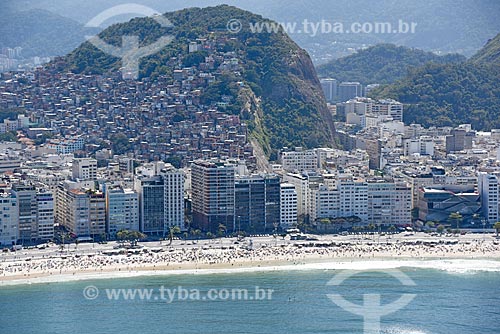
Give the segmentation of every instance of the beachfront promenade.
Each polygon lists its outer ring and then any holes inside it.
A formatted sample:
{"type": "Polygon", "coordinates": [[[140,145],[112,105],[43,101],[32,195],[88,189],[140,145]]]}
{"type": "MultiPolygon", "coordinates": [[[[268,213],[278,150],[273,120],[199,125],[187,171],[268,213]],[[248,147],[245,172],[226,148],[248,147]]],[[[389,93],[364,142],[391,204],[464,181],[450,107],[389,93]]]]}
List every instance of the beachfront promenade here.
{"type": "Polygon", "coordinates": [[[0,254],[0,282],[63,275],[80,275],[91,274],[95,276],[100,274],[171,270],[195,270],[211,268],[243,268],[247,267],[291,265],[315,262],[343,260],[349,261],[362,260],[465,259],[500,259],[500,245],[494,234],[479,234],[431,236],[423,233],[391,235],[314,236],[318,240],[292,240],[285,238],[269,236],[248,238],[239,242],[234,238],[225,238],[193,241],[175,240],[170,246],[168,241],[139,243],[140,247],[133,249],[118,248],[118,243],[112,242],[105,244],[90,243],[66,245],[64,250],[55,244],[44,249],[32,249],[0,254]]]}

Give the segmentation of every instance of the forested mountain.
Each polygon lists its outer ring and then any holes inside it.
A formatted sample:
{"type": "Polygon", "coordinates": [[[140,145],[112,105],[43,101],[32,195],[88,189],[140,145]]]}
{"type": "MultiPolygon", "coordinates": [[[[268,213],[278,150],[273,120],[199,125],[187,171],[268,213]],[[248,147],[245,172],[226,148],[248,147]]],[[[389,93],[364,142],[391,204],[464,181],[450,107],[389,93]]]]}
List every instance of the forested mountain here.
{"type": "Polygon", "coordinates": [[[357,52],[349,56],[334,60],[318,67],[318,74],[322,77],[331,77],[340,81],[357,81],[366,85],[375,83],[384,84],[391,83],[407,75],[409,69],[422,66],[428,62],[441,63],[439,64],[464,62],[466,59],[464,56],[456,54],[448,54],[443,56],[439,56],[433,53],[391,44],[379,44],[357,52]]]}
{"type": "Polygon", "coordinates": [[[500,33],[493,38],[488,41],[486,45],[473,56],[469,61],[476,64],[495,65],[500,65],[500,33]]]}
{"type": "Polygon", "coordinates": [[[383,87],[373,93],[377,97],[390,97],[396,99],[408,105],[403,118],[406,123],[420,123],[426,126],[453,126],[463,123],[471,123],[476,130],[488,130],[492,128],[500,128],[500,56],[498,52],[500,48],[500,35],[498,35],[466,63],[454,64],[428,64],[420,68],[411,70],[408,76],[394,84],[383,87]]]}
{"type": "MultiPolygon", "coordinates": [[[[389,43],[441,53],[459,53],[469,57],[484,45],[488,39],[500,30],[500,21],[497,16],[500,11],[500,2],[496,0],[431,0],[425,1],[403,0],[360,0],[356,1],[346,0],[272,0],[154,0],[135,0],[131,2],[150,7],[160,12],[177,10],[187,7],[195,7],[212,6],[224,3],[254,12],[279,22],[298,24],[294,32],[289,31],[291,37],[302,47],[306,49],[317,64],[324,63],[329,60],[350,54],[355,50],[368,46],[383,43],[389,43]],[[415,33],[318,33],[314,35],[305,33],[302,25],[305,20],[315,23],[323,21],[342,23],[348,31],[352,23],[362,23],[387,22],[397,28],[400,21],[417,23],[415,33]]],[[[84,24],[101,12],[114,6],[127,3],[121,0],[1,0],[0,11],[3,15],[6,6],[13,10],[44,9],[84,24]]],[[[65,31],[54,29],[52,39],[59,39],[65,31]]],[[[128,20],[130,16],[123,15],[114,19],[128,20]]],[[[7,16],[3,16],[2,24],[11,19],[7,16]]],[[[82,37],[74,42],[79,43],[85,41],[82,37]]],[[[104,24],[113,23],[117,20],[110,20],[104,24]]]]}
{"type": "MultiPolygon", "coordinates": [[[[13,48],[18,46],[23,47],[22,56],[26,57],[35,56],[48,56],[61,55],[69,52],[78,46],[84,38],[85,34],[85,30],[82,24],[71,19],[63,17],[45,10],[37,9],[15,12],[8,11],[2,13],[3,18],[0,27],[0,47],[8,47],[13,48]]],[[[92,34],[89,28],[88,34],[92,34]]]]}

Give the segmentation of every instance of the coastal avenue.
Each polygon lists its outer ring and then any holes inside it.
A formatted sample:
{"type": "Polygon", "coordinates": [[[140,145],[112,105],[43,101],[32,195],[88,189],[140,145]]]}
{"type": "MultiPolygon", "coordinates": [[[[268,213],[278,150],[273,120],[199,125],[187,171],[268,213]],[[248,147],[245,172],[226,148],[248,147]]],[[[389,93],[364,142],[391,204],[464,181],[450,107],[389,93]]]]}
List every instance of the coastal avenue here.
{"type": "MultiPolygon", "coordinates": [[[[160,250],[164,251],[195,248],[206,249],[248,248],[251,242],[253,249],[268,247],[310,243],[319,243],[317,244],[333,243],[374,245],[379,244],[392,244],[402,242],[415,242],[419,240],[426,241],[441,241],[450,242],[455,240],[462,244],[468,244],[472,242],[477,242],[498,243],[498,241],[493,233],[481,234],[451,235],[433,236],[423,233],[399,233],[401,234],[380,235],[376,234],[366,235],[330,235],[314,236],[313,238],[318,240],[290,240],[289,235],[284,239],[281,237],[266,236],[247,238],[243,241],[239,241],[235,238],[225,238],[193,240],[174,240],[170,246],[168,241],[140,242],[141,248],[135,249],[135,251],[154,250],[160,250]]],[[[5,253],[0,253],[0,258],[2,262],[13,261],[22,261],[40,259],[55,258],[67,256],[84,255],[96,255],[108,251],[117,251],[121,250],[128,251],[124,248],[117,248],[119,244],[116,242],[109,242],[106,244],[90,243],[70,244],[66,244],[63,252],[58,245],[52,245],[44,249],[24,249],[14,252],[5,253]]]]}

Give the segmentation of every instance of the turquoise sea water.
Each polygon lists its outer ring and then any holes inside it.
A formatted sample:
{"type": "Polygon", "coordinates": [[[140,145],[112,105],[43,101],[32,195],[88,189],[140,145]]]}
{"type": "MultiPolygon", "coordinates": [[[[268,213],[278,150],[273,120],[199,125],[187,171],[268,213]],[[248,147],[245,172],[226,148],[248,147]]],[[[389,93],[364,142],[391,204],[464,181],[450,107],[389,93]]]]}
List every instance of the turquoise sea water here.
{"type": "Polygon", "coordinates": [[[326,294],[338,294],[355,304],[363,304],[363,294],[380,294],[382,304],[392,303],[404,293],[417,294],[414,299],[407,307],[381,318],[381,333],[445,333],[456,334],[485,333],[500,333],[500,272],[469,271],[463,272],[452,272],[433,269],[418,269],[406,268],[400,270],[415,282],[416,286],[404,286],[395,278],[380,272],[360,272],[346,280],[339,286],[326,285],[341,270],[284,271],[189,275],[158,276],[10,286],[0,287],[0,334],[19,333],[216,333],[363,333],[363,318],[337,307],[326,294]],[[269,300],[176,300],[170,303],[161,298],[158,290],[161,286],[172,291],[179,291],[179,287],[191,292],[194,299],[198,296],[192,291],[199,291],[199,297],[204,296],[211,289],[248,289],[250,296],[254,296],[255,287],[274,290],[269,300]],[[150,300],[108,300],[106,290],[111,289],[150,289],[154,292],[150,300]],[[101,291],[96,299],[88,300],[83,295],[84,288],[93,285],[101,291]]]}

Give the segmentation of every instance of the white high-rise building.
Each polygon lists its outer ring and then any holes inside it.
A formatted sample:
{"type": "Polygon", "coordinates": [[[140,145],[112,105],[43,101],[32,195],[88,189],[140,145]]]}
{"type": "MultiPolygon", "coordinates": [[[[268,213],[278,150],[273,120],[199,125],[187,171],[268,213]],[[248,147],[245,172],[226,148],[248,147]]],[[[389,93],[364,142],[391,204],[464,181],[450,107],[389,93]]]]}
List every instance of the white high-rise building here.
{"type": "Polygon", "coordinates": [[[407,156],[412,155],[417,153],[421,155],[426,155],[433,156],[434,152],[435,142],[431,137],[427,136],[423,136],[415,139],[404,139],[403,142],[404,155],[407,156]]]}
{"type": "Polygon", "coordinates": [[[124,230],[139,231],[139,198],[137,193],[131,189],[125,189],[120,186],[113,187],[112,185],[107,186],[105,191],[106,195],[106,219],[107,233],[113,237],[119,231],[124,230]]]}
{"type": "Polygon", "coordinates": [[[370,98],[359,97],[348,100],[340,104],[345,108],[344,114],[345,113],[346,115],[352,113],[358,115],[364,115],[372,113],[372,108],[374,101],[370,98]]]}
{"type": "Polygon", "coordinates": [[[293,184],[287,183],[282,183],[280,186],[280,224],[283,229],[289,228],[293,226],[297,223],[297,193],[293,184]]]}
{"type": "Polygon", "coordinates": [[[56,222],[60,225],[66,227],[68,231],[80,236],[90,236],[89,211],[89,198],[85,192],[79,189],[72,189],[62,184],[58,188],[56,194],[57,198],[56,203],[56,222]]]}
{"type": "Polygon", "coordinates": [[[368,182],[368,222],[376,225],[380,224],[381,225],[407,225],[411,224],[412,190],[406,183],[380,182],[368,182]]]}
{"type": "Polygon", "coordinates": [[[367,221],[368,217],[368,184],[363,180],[355,180],[352,176],[340,175],[337,181],[337,188],[339,192],[339,216],[344,217],[357,216],[363,221],[367,221]]]}
{"type": "Polygon", "coordinates": [[[163,178],[164,182],[164,225],[166,230],[168,230],[172,227],[177,226],[182,230],[185,230],[184,217],[184,182],[185,178],[182,170],[175,169],[172,165],[168,165],[163,169],[161,170],[160,174],[163,178]]]}
{"type": "Polygon", "coordinates": [[[488,222],[493,224],[499,221],[499,180],[498,176],[493,174],[489,174],[485,172],[478,172],[478,189],[480,193],[481,201],[481,205],[484,217],[486,218],[488,222]]]}
{"type": "Polygon", "coordinates": [[[331,178],[334,175],[324,174],[322,183],[312,182],[309,183],[309,197],[308,214],[311,222],[322,218],[345,218],[355,216],[361,219],[362,222],[386,225],[393,224],[411,224],[412,189],[406,183],[382,182],[366,182],[365,180],[357,179],[349,174],[341,174],[331,178]]]}
{"type": "Polygon", "coordinates": [[[154,234],[160,234],[164,235],[168,233],[171,227],[178,226],[181,230],[185,230],[184,217],[184,173],[180,170],[174,168],[171,164],[161,162],[154,164],[153,168],[143,168],[138,170],[142,176],[136,179],[135,188],[139,195],[139,200],[140,230],[145,233],[154,234]]]}
{"type": "Polygon", "coordinates": [[[285,151],[281,153],[281,161],[283,170],[290,172],[314,171],[318,169],[318,156],[315,150],[304,150],[298,146],[294,151],[285,151]]]}
{"type": "Polygon", "coordinates": [[[52,192],[48,190],[43,189],[39,189],[36,196],[37,200],[37,211],[38,233],[38,238],[41,240],[49,240],[53,239],[54,235],[54,225],[55,213],[54,196],[52,192]]]}
{"type": "Polygon", "coordinates": [[[56,193],[56,213],[55,217],[56,223],[66,227],[69,232],[73,233],[79,237],[100,237],[106,233],[106,203],[104,193],[80,187],[79,183],[67,181],[58,186],[56,193]]]}
{"type": "Polygon", "coordinates": [[[76,158],[73,160],[72,171],[72,175],[73,179],[84,180],[93,180],[97,179],[97,160],[90,158],[76,158]]]}
{"type": "Polygon", "coordinates": [[[340,217],[340,196],[339,192],[336,188],[332,188],[324,184],[320,184],[310,190],[310,197],[311,201],[309,217],[312,222],[319,218],[333,218],[340,217]]]}
{"type": "Polygon", "coordinates": [[[309,197],[308,213],[311,221],[320,218],[327,218],[350,217],[355,216],[366,222],[368,218],[368,184],[363,180],[358,180],[347,174],[341,174],[336,177],[334,181],[324,177],[324,183],[315,184],[311,183],[309,186],[309,197]]]}
{"type": "Polygon", "coordinates": [[[18,223],[19,222],[18,213],[17,199],[14,195],[5,193],[0,195],[0,246],[10,246],[16,243],[19,238],[18,223]]]}
{"type": "Polygon", "coordinates": [[[295,174],[289,173],[283,176],[283,181],[287,183],[292,184],[295,188],[297,195],[297,214],[298,216],[307,214],[308,202],[309,186],[309,182],[307,177],[301,174],[295,174]]]}
{"type": "Polygon", "coordinates": [[[381,114],[389,116],[395,121],[403,121],[403,103],[399,102],[392,99],[388,99],[384,100],[380,100],[372,105],[372,112],[375,114],[381,114]]]}

